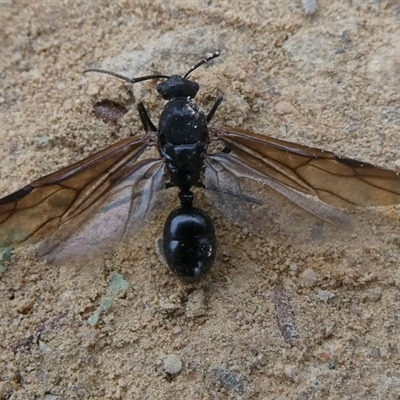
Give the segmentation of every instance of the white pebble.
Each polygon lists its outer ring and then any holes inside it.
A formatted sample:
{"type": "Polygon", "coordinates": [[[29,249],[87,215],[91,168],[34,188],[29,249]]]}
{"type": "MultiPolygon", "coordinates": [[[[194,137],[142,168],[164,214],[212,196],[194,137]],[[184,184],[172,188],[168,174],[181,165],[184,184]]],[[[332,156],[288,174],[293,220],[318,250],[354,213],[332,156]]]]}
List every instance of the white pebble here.
{"type": "Polygon", "coordinates": [[[181,359],[178,355],[172,354],[168,354],[170,355],[167,355],[164,361],[164,370],[169,374],[174,375],[178,373],[182,370],[182,363],[181,359]]]}

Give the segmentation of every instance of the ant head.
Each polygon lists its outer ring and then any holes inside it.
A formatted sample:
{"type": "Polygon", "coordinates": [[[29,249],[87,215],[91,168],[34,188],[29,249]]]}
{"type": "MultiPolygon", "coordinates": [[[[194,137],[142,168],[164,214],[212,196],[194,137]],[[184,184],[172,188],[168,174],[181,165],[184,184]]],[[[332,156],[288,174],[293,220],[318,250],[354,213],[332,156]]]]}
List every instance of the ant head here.
{"type": "Polygon", "coordinates": [[[159,92],[163,99],[168,100],[178,97],[187,97],[194,98],[199,90],[199,85],[195,82],[187,79],[188,75],[196,69],[207,62],[219,56],[221,51],[217,51],[214,53],[210,54],[205,58],[196,64],[192,67],[182,76],[177,75],[173,75],[165,81],[158,84],[156,88],[158,92],[159,92]]]}
{"type": "Polygon", "coordinates": [[[152,75],[135,78],[128,78],[122,75],[101,69],[88,69],[83,72],[98,72],[108,74],[124,80],[130,83],[134,83],[151,79],[162,78],[166,79],[166,80],[158,84],[156,88],[164,100],[169,100],[178,97],[188,97],[192,98],[195,97],[199,89],[199,85],[195,82],[188,79],[187,78],[189,74],[202,65],[220,55],[220,51],[217,51],[209,55],[189,69],[183,76],[175,75],[170,76],[162,75],[152,75]]]}
{"type": "Polygon", "coordinates": [[[173,75],[163,82],[159,83],[156,87],[157,90],[164,100],[169,100],[178,97],[187,97],[194,98],[199,90],[199,85],[195,82],[187,79],[178,75],[173,75]]]}

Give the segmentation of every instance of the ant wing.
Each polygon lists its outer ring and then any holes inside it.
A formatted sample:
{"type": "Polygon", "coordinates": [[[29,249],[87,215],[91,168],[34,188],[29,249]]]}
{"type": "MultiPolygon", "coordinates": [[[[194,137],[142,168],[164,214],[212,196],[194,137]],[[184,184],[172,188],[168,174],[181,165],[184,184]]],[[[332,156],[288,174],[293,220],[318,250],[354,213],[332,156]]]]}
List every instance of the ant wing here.
{"type": "Polygon", "coordinates": [[[400,176],[395,172],[357,161],[337,156],[333,153],[239,130],[211,128],[210,133],[223,142],[230,153],[221,153],[209,156],[207,160],[205,183],[208,195],[220,211],[237,223],[260,235],[273,234],[297,242],[329,242],[334,239],[347,240],[351,234],[344,235],[343,230],[350,232],[364,224],[365,231],[371,231],[372,224],[381,224],[384,216],[377,211],[366,207],[400,204],[400,176]]]}
{"type": "Polygon", "coordinates": [[[165,188],[164,175],[164,164],[163,159],[146,159],[133,165],[126,171],[129,175],[109,189],[88,208],[58,229],[40,244],[38,253],[39,257],[55,262],[78,258],[82,259],[91,257],[96,254],[103,254],[114,249],[117,244],[137,233],[139,229],[153,217],[153,210],[160,191],[165,188]]]}
{"type": "Polygon", "coordinates": [[[331,152],[305,146],[277,139],[247,131],[232,129],[220,129],[210,128],[211,134],[221,140],[232,153],[246,165],[269,177],[303,193],[316,196],[325,203],[338,207],[346,208],[352,206],[367,207],[400,204],[400,175],[395,171],[385,169],[363,162],[339,156],[331,152]]]}
{"type": "Polygon", "coordinates": [[[16,192],[0,200],[0,246],[4,246],[42,242],[39,246],[39,257],[56,261],[77,256],[85,256],[98,252],[109,251],[116,243],[127,235],[138,230],[149,215],[157,194],[164,186],[164,159],[143,159],[143,153],[149,148],[150,137],[144,136],[139,138],[135,137],[123,140],[83,160],[37,180],[16,192]]]}
{"type": "Polygon", "coordinates": [[[220,153],[206,157],[205,180],[206,195],[217,209],[234,222],[261,236],[281,238],[281,241],[290,240],[297,244],[304,242],[315,241],[320,245],[322,241],[333,240],[342,230],[352,230],[354,222],[350,215],[340,210],[297,192],[284,184],[249,167],[233,155],[220,153]]]}

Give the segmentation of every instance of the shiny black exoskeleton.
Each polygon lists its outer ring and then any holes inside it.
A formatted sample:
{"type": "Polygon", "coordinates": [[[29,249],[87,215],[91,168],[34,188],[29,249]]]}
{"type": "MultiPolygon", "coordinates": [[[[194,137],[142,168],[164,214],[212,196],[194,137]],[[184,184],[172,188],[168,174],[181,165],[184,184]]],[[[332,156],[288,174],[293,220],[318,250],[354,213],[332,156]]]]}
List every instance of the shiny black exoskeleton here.
{"type": "Polygon", "coordinates": [[[93,69],[89,70],[110,74],[131,83],[156,78],[165,78],[166,80],[158,84],[156,88],[164,100],[168,101],[160,117],[158,129],[152,123],[145,108],[141,102],[138,106],[139,112],[145,132],[158,132],[158,145],[161,156],[164,157],[170,180],[169,185],[178,187],[180,191],[179,196],[181,206],[170,213],[165,223],[163,231],[163,250],[168,267],[182,280],[190,282],[198,281],[211,267],[215,259],[217,245],[216,240],[214,226],[209,216],[203,211],[193,206],[194,195],[190,190],[192,186],[202,186],[201,177],[204,167],[204,159],[209,139],[207,124],[223,99],[219,97],[207,117],[204,112],[193,100],[199,90],[199,86],[196,82],[186,79],[189,74],[204,63],[220,55],[216,52],[194,66],[184,76],[174,75],[170,76],[160,75],[154,75],[131,79],[108,71],[93,69]]]}
{"type": "Polygon", "coordinates": [[[170,213],[165,223],[163,233],[163,249],[167,264],[172,271],[179,277],[188,281],[196,281],[210,269],[215,259],[216,247],[216,242],[214,226],[208,215],[201,210],[193,207],[193,195],[190,190],[191,186],[200,184],[204,161],[204,156],[207,149],[208,138],[207,119],[203,111],[192,99],[197,94],[199,87],[197,83],[180,76],[174,75],[167,80],[157,85],[157,90],[165,100],[169,100],[165,106],[159,121],[159,139],[161,147],[161,154],[165,159],[170,178],[172,184],[180,189],[180,196],[181,206],[170,213]]]}
{"type": "Polygon", "coordinates": [[[165,106],[159,121],[159,139],[161,147],[161,154],[165,159],[172,183],[181,189],[188,188],[199,183],[204,161],[204,156],[207,148],[208,136],[207,121],[203,110],[191,99],[196,95],[199,88],[196,83],[179,76],[173,76],[157,86],[157,90],[165,100],[169,100],[165,106]]]}
{"type": "Polygon", "coordinates": [[[182,279],[188,281],[196,281],[207,272],[208,272],[214,262],[216,249],[216,242],[214,226],[209,216],[201,210],[193,207],[180,207],[170,213],[165,223],[163,233],[163,249],[166,261],[172,272],[182,279]]]}

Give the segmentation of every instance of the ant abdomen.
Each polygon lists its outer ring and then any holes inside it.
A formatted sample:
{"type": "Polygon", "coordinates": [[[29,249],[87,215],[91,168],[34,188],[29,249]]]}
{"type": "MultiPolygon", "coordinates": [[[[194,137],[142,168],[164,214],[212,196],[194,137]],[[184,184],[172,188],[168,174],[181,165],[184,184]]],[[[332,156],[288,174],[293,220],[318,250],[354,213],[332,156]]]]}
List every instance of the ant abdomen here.
{"type": "Polygon", "coordinates": [[[163,250],[166,262],[171,271],[175,274],[182,280],[188,282],[195,282],[200,280],[202,276],[209,271],[214,262],[216,253],[216,239],[214,226],[209,216],[202,210],[192,207],[181,207],[172,211],[165,222],[163,234],[163,250]]]}

